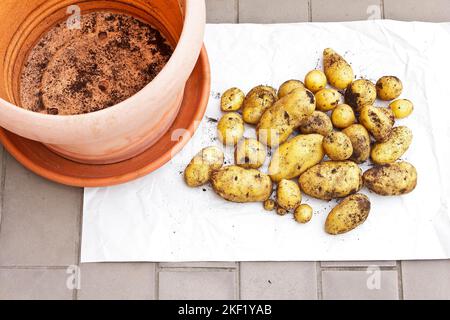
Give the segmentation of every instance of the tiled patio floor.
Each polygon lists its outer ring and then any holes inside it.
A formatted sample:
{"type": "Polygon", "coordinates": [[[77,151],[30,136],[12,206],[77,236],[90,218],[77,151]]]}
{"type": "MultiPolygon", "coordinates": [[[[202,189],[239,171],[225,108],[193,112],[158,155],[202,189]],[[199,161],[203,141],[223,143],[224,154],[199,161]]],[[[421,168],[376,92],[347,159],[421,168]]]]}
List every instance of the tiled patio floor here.
{"type": "MultiPolygon", "coordinates": [[[[58,185],[44,180],[27,171],[0,148],[0,299],[14,298],[69,299],[113,299],[117,298],[150,299],[232,299],[236,298],[251,299],[407,299],[450,299],[450,261],[398,262],[394,261],[337,263],[333,262],[239,263],[151,263],[89,264],[81,266],[81,290],[67,289],[72,276],[66,272],[69,265],[79,265],[79,255],[82,206],[82,190],[58,185]]],[[[450,0],[278,0],[207,0],[208,21],[212,23],[243,23],[247,22],[264,23],[281,22],[358,20],[376,17],[405,20],[450,21],[450,0]]]]}

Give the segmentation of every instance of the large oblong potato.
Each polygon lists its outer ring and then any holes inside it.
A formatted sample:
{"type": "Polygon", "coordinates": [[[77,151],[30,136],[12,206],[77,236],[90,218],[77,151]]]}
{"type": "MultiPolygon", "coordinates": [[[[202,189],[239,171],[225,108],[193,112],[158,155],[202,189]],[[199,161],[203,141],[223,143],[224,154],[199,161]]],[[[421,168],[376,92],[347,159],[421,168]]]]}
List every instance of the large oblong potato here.
{"type": "Polygon", "coordinates": [[[277,190],[277,201],[278,205],[287,210],[292,210],[301,204],[302,197],[300,189],[297,183],[291,180],[284,179],[279,182],[277,190]]]}
{"type": "Polygon", "coordinates": [[[393,124],[390,118],[382,108],[371,106],[366,106],[361,109],[359,120],[361,124],[372,134],[376,141],[381,142],[387,141],[391,134],[393,124]]]}
{"type": "Polygon", "coordinates": [[[332,49],[328,48],[323,51],[324,67],[324,71],[329,83],[333,86],[339,89],[345,89],[353,81],[354,77],[354,73],[352,68],[346,60],[332,49]]]}
{"type": "Polygon", "coordinates": [[[385,164],[394,162],[398,160],[408,149],[412,141],[413,136],[411,129],[405,126],[400,126],[392,129],[391,135],[387,141],[380,143],[376,143],[373,147],[371,153],[371,157],[373,162],[377,164],[385,164]]]}
{"type": "Polygon", "coordinates": [[[364,79],[358,79],[350,84],[346,90],[344,95],[346,103],[352,107],[356,112],[360,112],[361,109],[365,106],[369,106],[373,105],[375,101],[377,96],[376,87],[371,81],[364,79]]]}
{"type": "Polygon", "coordinates": [[[357,163],[362,163],[369,159],[370,155],[371,147],[371,141],[370,136],[368,132],[365,127],[359,124],[354,124],[347,128],[342,131],[344,134],[348,136],[352,144],[353,150],[353,154],[349,159],[357,163]]]}
{"type": "Polygon", "coordinates": [[[219,140],[225,145],[236,145],[243,136],[244,132],[244,123],[240,114],[233,112],[232,113],[228,113],[223,116],[220,120],[217,127],[218,135],[219,140]]]}
{"type": "Polygon", "coordinates": [[[348,136],[341,132],[331,132],[324,138],[323,143],[323,147],[325,152],[331,160],[347,160],[352,156],[353,152],[353,148],[351,140],[348,136]]]}
{"type": "Polygon", "coordinates": [[[254,202],[264,202],[272,195],[272,182],[269,176],[255,169],[245,169],[234,165],[232,166],[227,166],[213,172],[211,178],[211,183],[214,191],[220,196],[226,200],[239,203],[254,202]]]}
{"type": "Polygon", "coordinates": [[[286,141],[295,129],[313,113],[315,109],[315,98],[313,93],[306,89],[302,88],[298,88],[278,101],[265,112],[257,126],[256,130],[259,141],[271,147],[274,147],[286,141]]]}
{"type": "Polygon", "coordinates": [[[335,207],[329,213],[325,223],[325,231],[332,235],[342,234],[352,230],[366,221],[370,211],[371,205],[368,197],[363,194],[356,194],[348,196],[344,199],[335,207]]]}
{"type": "Polygon", "coordinates": [[[319,111],[314,111],[312,115],[311,115],[300,125],[299,130],[302,134],[311,134],[316,133],[320,134],[324,136],[328,135],[333,129],[333,125],[331,120],[326,113],[319,111]]]}
{"type": "Polygon", "coordinates": [[[236,145],[235,154],[235,163],[239,166],[249,169],[256,169],[261,167],[264,163],[266,159],[267,153],[266,147],[262,143],[255,139],[245,139],[236,145]]]}
{"type": "Polygon", "coordinates": [[[245,98],[243,104],[242,110],[242,114],[243,120],[247,123],[252,124],[256,124],[259,122],[262,115],[266,110],[274,104],[277,98],[273,93],[273,91],[266,87],[258,86],[250,91],[245,98]]]}
{"type": "Polygon", "coordinates": [[[205,184],[210,180],[212,172],[219,169],[223,166],[224,160],[224,154],[219,148],[215,147],[207,147],[202,150],[194,157],[186,168],[184,174],[185,181],[188,186],[192,187],[196,187],[201,186],[205,184]]]}
{"type": "Polygon", "coordinates": [[[245,96],[245,94],[238,88],[234,87],[229,89],[224,92],[221,98],[221,110],[225,112],[233,111],[237,111],[241,109],[245,96]]]}
{"type": "Polygon", "coordinates": [[[398,77],[392,76],[383,76],[376,82],[377,95],[379,99],[387,101],[396,99],[400,96],[403,90],[403,85],[401,81],[398,77]]]}
{"type": "Polygon", "coordinates": [[[363,175],[363,180],[366,187],[377,194],[386,196],[401,195],[406,194],[414,190],[417,184],[417,172],[414,166],[407,162],[396,162],[398,163],[387,164],[374,167],[366,171],[363,175]]]}
{"type": "Polygon", "coordinates": [[[268,172],[273,181],[277,182],[283,179],[290,179],[295,178],[311,167],[319,163],[324,158],[324,153],[322,145],[323,141],[323,136],[319,134],[311,134],[307,135],[300,135],[289,140],[280,146],[273,155],[268,168],[268,172]]]}
{"type": "Polygon", "coordinates": [[[285,82],[281,85],[278,91],[278,98],[280,99],[289,94],[294,90],[298,88],[305,88],[305,86],[303,82],[299,80],[292,79],[285,82]]]}
{"type": "Polygon", "coordinates": [[[336,198],[341,198],[357,192],[362,188],[362,172],[358,165],[351,161],[326,161],[315,166],[309,169],[300,176],[299,183],[302,191],[306,194],[315,198],[326,200],[330,200],[336,198]]]}

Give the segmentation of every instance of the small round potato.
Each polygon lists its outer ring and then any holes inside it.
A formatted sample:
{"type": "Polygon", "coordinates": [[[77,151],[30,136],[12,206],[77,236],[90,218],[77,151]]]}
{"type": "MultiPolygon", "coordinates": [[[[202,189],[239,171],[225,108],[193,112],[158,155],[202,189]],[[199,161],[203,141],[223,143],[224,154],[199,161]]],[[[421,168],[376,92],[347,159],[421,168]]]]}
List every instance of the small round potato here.
{"type": "Polygon", "coordinates": [[[245,98],[243,104],[242,114],[243,120],[247,123],[252,124],[256,124],[260,121],[262,114],[276,102],[277,98],[273,92],[275,92],[273,88],[261,86],[258,86],[250,91],[245,98]]]}
{"type": "Polygon", "coordinates": [[[294,218],[298,223],[302,223],[303,224],[307,223],[312,219],[313,211],[312,207],[307,204],[302,204],[296,208],[294,212],[294,218]]]}
{"type": "Polygon", "coordinates": [[[400,99],[392,102],[389,106],[393,113],[395,117],[395,118],[400,119],[407,117],[412,113],[414,108],[413,104],[410,100],[404,99],[400,99]]]}
{"type": "Polygon", "coordinates": [[[364,79],[358,79],[350,84],[346,90],[345,95],[345,102],[353,108],[356,112],[360,112],[361,109],[365,106],[369,106],[373,105],[375,101],[377,96],[376,89],[375,85],[371,81],[364,79]]]}
{"type": "Polygon", "coordinates": [[[370,136],[368,132],[365,127],[359,124],[354,124],[346,128],[342,132],[349,137],[352,143],[353,153],[349,159],[357,163],[362,163],[366,161],[370,157],[371,145],[371,141],[370,136]]]}
{"type": "Polygon", "coordinates": [[[302,197],[299,186],[297,183],[291,180],[284,179],[279,182],[277,190],[277,202],[279,206],[287,210],[292,210],[301,204],[302,197]]]}
{"type": "Polygon", "coordinates": [[[201,186],[205,184],[210,180],[213,170],[218,170],[223,166],[224,160],[224,154],[221,150],[216,147],[207,147],[200,151],[191,161],[184,172],[184,176],[186,184],[191,187],[196,187],[201,186]]]}
{"type": "Polygon", "coordinates": [[[220,141],[225,145],[236,145],[243,136],[244,132],[244,123],[241,116],[237,113],[233,112],[224,115],[220,120],[218,124],[218,136],[220,141]]]}
{"type": "Polygon", "coordinates": [[[264,163],[266,159],[267,153],[266,147],[262,143],[255,139],[244,139],[243,141],[239,142],[235,150],[235,163],[239,166],[249,169],[257,169],[261,167],[264,163]]]}
{"type": "Polygon", "coordinates": [[[294,90],[298,88],[303,88],[305,87],[304,83],[299,80],[288,80],[281,85],[278,91],[278,98],[280,99],[289,94],[294,90]]]}
{"type": "Polygon", "coordinates": [[[339,104],[333,111],[331,117],[332,123],[336,128],[343,129],[348,127],[354,123],[356,119],[353,109],[348,105],[346,104],[339,104]]]}
{"type": "Polygon", "coordinates": [[[332,132],[326,136],[323,141],[323,147],[325,152],[331,160],[347,160],[352,156],[353,152],[352,142],[348,136],[341,132],[332,132]]]}
{"type": "Polygon", "coordinates": [[[394,76],[383,76],[377,81],[376,85],[377,95],[379,99],[387,101],[397,99],[401,94],[403,90],[403,86],[401,80],[394,76]]]}
{"type": "Polygon", "coordinates": [[[278,206],[276,210],[277,214],[281,216],[283,216],[287,214],[288,212],[289,211],[285,209],[280,206],[278,206]]]}
{"type": "Polygon", "coordinates": [[[221,98],[221,110],[225,112],[233,111],[237,111],[240,110],[243,104],[244,98],[245,100],[245,95],[241,89],[233,87],[235,88],[231,88],[224,92],[221,98]]]}
{"type": "Polygon", "coordinates": [[[274,200],[270,199],[269,199],[265,201],[264,200],[263,206],[266,211],[273,211],[275,208],[276,204],[274,200]]]}
{"type": "Polygon", "coordinates": [[[316,108],[321,111],[325,111],[323,112],[329,111],[335,108],[340,103],[341,97],[340,93],[336,90],[327,88],[328,89],[323,89],[319,91],[315,94],[316,102],[316,108]]]}
{"type": "Polygon", "coordinates": [[[326,113],[319,111],[314,111],[312,115],[308,117],[306,121],[299,127],[299,131],[303,134],[312,134],[316,133],[325,136],[332,132],[333,128],[332,122],[326,113]]]}
{"type": "Polygon", "coordinates": [[[310,90],[311,92],[315,93],[325,88],[326,88],[327,83],[327,79],[325,74],[320,70],[312,70],[306,75],[305,80],[305,84],[306,88],[310,90]]]}

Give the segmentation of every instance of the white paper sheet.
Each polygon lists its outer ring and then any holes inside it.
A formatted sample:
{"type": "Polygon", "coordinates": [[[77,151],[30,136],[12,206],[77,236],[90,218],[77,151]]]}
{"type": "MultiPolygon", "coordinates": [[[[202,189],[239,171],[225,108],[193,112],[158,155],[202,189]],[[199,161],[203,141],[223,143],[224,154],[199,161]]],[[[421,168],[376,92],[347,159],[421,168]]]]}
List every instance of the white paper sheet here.
{"type": "MultiPolygon", "coordinates": [[[[447,79],[450,74],[450,24],[412,23],[389,21],[366,21],[346,23],[314,23],[267,25],[208,25],[205,41],[211,61],[212,77],[212,93],[205,120],[189,145],[166,166],[144,178],[121,186],[85,190],[82,247],[82,262],[123,261],[214,261],[353,260],[440,259],[450,258],[450,169],[450,86],[447,79]],[[325,47],[331,47],[343,54],[352,64],[357,76],[375,81],[382,75],[398,75],[404,82],[404,97],[415,102],[415,110],[410,118],[397,122],[412,127],[415,139],[404,158],[413,163],[418,170],[419,180],[416,190],[411,194],[399,197],[381,197],[362,189],[371,199],[372,207],[368,220],[352,232],[338,236],[327,235],[322,228],[328,212],[337,203],[320,201],[305,197],[305,201],[313,206],[315,213],[310,224],[300,225],[293,221],[292,214],[283,217],[264,211],[261,204],[234,204],[220,199],[209,187],[194,189],[187,188],[183,182],[182,171],[191,158],[204,146],[217,145],[215,123],[209,120],[219,118],[220,93],[233,85],[248,90],[259,84],[268,84],[277,87],[287,79],[302,79],[308,71],[322,65],[321,54],[325,47]]],[[[250,129],[245,136],[251,137],[255,134],[250,129]]],[[[232,150],[227,150],[227,155],[230,162],[232,150]]]]}

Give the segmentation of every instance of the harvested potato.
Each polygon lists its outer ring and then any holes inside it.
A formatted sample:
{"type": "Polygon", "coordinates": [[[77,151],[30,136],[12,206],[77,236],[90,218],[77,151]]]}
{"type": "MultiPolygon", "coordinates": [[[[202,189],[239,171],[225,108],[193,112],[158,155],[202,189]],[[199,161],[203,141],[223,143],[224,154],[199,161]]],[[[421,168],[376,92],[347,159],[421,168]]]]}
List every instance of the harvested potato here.
{"type": "Polygon", "coordinates": [[[248,95],[253,93],[255,91],[263,90],[268,91],[274,95],[276,98],[277,96],[277,90],[271,86],[263,85],[259,85],[253,88],[249,91],[248,95]]]}
{"type": "Polygon", "coordinates": [[[359,124],[355,124],[341,131],[348,136],[352,144],[353,150],[353,154],[349,159],[357,163],[362,163],[366,161],[370,157],[371,145],[371,140],[368,132],[365,127],[359,124]]]}
{"type": "Polygon", "coordinates": [[[406,194],[414,190],[417,184],[417,172],[414,166],[407,162],[396,162],[398,163],[387,164],[374,167],[366,171],[363,175],[363,180],[366,187],[372,191],[380,195],[386,196],[401,195],[406,194]]]}
{"type": "Polygon", "coordinates": [[[349,196],[343,200],[335,207],[331,211],[326,219],[325,230],[328,234],[335,235],[345,233],[352,230],[366,221],[369,214],[371,206],[369,199],[365,194],[355,194],[349,196]]]}
{"type": "Polygon", "coordinates": [[[241,203],[250,202],[263,202],[271,197],[272,191],[272,182],[269,176],[255,169],[245,169],[238,166],[227,166],[213,172],[211,178],[212,187],[217,194],[223,198],[229,201],[241,203]]]}
{"type": "Polygon", "coordinates": [[[292,210],[301,204],[302,197],[299,187],[297,183],[291,180],[284,179],[279,182],[277,190],[277,202],[279,206],[287,210],[292,210]]]}
{"type": "Polygon", "coordinates": [[[323,140],[323,136],[318,134],[312,134],[308,135],[300,135],[289,140],[280,146],[273,155],[267,171],[274,182],[278,182],[284,179],[291,179],[297,177],[309,168],[319,163],[323,159],[324,155],[322,144],[323,140]]]}
{"type": "Polygon", "coordinates": [[[220,120],[217,127],[218,133],[218,137],[221,142],[226,145],[236,145],[239,140],[243,137],[244,131],[244,123],[241,116],[237,113],[228,113],[223,116],[220,120]]]}
{"type": "Polygon", "coordinates": [[[294,130],[314,112],[315,108],[315,100],[314,95],[308,90],[302,88],[298,88],[291,93],[279,100],[264,113],[256,129],[258,138],[258,140],[270,147],[274,147],[286,141],[294,130]]]}
{"type": "Polygon", "coordinates": [[[331,160],[346,160],[350,158],[353,153],[353,149],[351,140],[348,136],[341,132],[332,132],[326,136],[323,141],[323,147],[325,152],[331,160]]]}
{"type": "Polygon", "coordinates": [[[354,74],[352,68],[343,57],[337,53],[332,49],[328,48],[325,49],[323,54],[324,64],[324,71],[329,83],[333,86],[339,89],[345,89],[352,82],[354,78],[354,74]]]}
{"type": "Polygon", "coordinates": [[[380,107],[378,108],[388,117],[391,124],[393,127],[395,124],[395,116],[393,112],[390,108],[380,107]]]}
{"type": "Polygon", "coordinates": [[[387,101],[396,99],[400,96],[403,90],[403,86],[401,80],[394,76],[383,76],[377,81],[376,85],[377,95],[379,99],[387,101]]]}
{"type": "Polygon", "coordinates": [[[300,176],[299,183],[302,191],[306,194],[315,198],[326,200],[330,200],[336,198],[341,198],[357,192],[362,188],[362,172],[358,165],[351,161],[325,161],[309,169],[300,176]]]}
{"type": "Polygon", "coordinates": [[[242,117],[245,122],[251,124],[256,124],[259,122],[262,115],[266,110],[274,104],[277,99],[272,90],[260,86],[251,90],[249,94],[245,98],[243,104],[242,117]]]}
{"type": "Polygon", "coordinates": [[[224,160],[224,155],[222,151],[216,147],[208,147],[200,151],[191,161],[185,170],[184,175],[185,181],[188,186],[192,187],[196,187],[201,186],[205,184],[210,180],[212,172],[219,169],[223,166],[224,160]]]}
{"type": "Polygon", "coordinates": [[[331,117],[332,124],[337,128],[342,129],[346,128],[353,124],[356,120],[356,118],[353,109],[349,105],[345,104],[339,104],[333,111],[331,117]]]}
{"type": "Polygon", "coordinates": [[[326,88],[319,91],[315,94],[316,102],[316,106],[318,110],[326,112],[331,110],[335,108],[340,103],[341,97],[340,93],[334,89],[330,89],[326,88]]]}
{"type": "Polygon", "coordinates": [[[377,164],[385,164],[394,162],[398,160],[408,149],[412,141],[413,136],[411,131],[408,127],[404,126],[400,126],[392,129],[392,132],[389,139],[384,142],[375,144],[372,149],[371,154],[372,161],[377,164]]]}
{"type": "Polygon", "coordinates": [[[289,94],[294,90],[298,88],[305,88],[305,86],[303,82],[299,80],[288,80],[281,85],[278,91],[278,98],[280,99],[289,94]]]}
{"type": "Polygon", "coordinates": [[[330,119],[326,113],[319,111],[314,111],[312,115],[311,115],[303,122],[299,128],[299,131],[303,134],[311,134],[316,133],[320,134],[324,136],[328,135],[333,129],[332,123],[330,119]]]}
{"type": "Polygon", "coordinates": [[[305,85],[307,89],[314,93],[315,93],[325,88],[326,88],[327,83],[327,79],[325,74],[320,70],[311,70],[305,77],[305,85]]]}
{"type": "Polygon", "coordinates": [[[302,204],[296,208],[294,212],[294,218],[297,222],[302,223],[302,224],[307,223],[312,219],[313,211],[312,207],[306,204],[302,204]]]}
{"type": "Polygon", "coordinates": [[[395,117],[395,118],[400,119],[407,117],[412,113],[414,108],[413,104],[410,100],[404,99],[400,99],[392,102],[389,106],[393,113],[395,117]]]}
{"type": "Polygon", "coordinates": [[[377,95],[376,91],[376,87],[371,81],[364,79],[358,79],[350,84],[345,92],[345,100],[346,104],[350,105],[356,112],[360,112],[363,107],[368,106],[372,106],[376,99],[377,95]]]}
{"type": "Polygon", "coordinates": [[[274,200],[270,199],[269,199],[265,201],[264,200],[263,206],[266,211],[273,211],[275,208],[276,204],[274,200]]]}
{"type": "Polygon", "coordinates": [[[384,111],[380,108],[372,106],[366,106],[362,108],[359,119],[361,124],[372,134],[376,141],[383,142],[387,140],[390,137],[392,129],[392,121],[384,111]]]}
{"type": "Polygon", "coordinates": [[[277,214],[281,216],[283,216],[287,214],[288,212],[289,211],[285,209],[280,206],[278,206],[276,210],[277,214]]]}
{"type": "Polygon", "coordinates": [[[243,102],[245,98],[245,94],[238,88],[233,87],[235,88],[231,88],[224,92],[221,98],[221,110],[225,112],[233,111],[237,111],[241,109],[243,102]]]}
{"type": "Polygon", "coordinates": [[[240,166],[244,168],[250,169],[256,169],[261,167],[264,163],[266,159],[267,153],[266,147],[262,143],[255,139],[245,139],[238,144],[235,150],[235,163],[240,166]]]}

